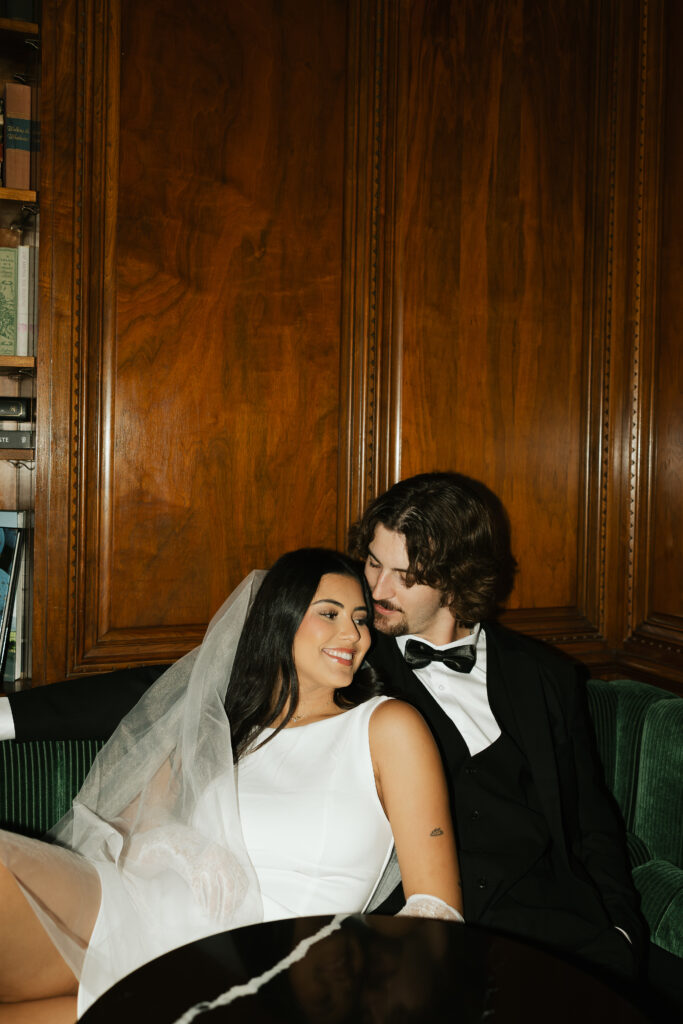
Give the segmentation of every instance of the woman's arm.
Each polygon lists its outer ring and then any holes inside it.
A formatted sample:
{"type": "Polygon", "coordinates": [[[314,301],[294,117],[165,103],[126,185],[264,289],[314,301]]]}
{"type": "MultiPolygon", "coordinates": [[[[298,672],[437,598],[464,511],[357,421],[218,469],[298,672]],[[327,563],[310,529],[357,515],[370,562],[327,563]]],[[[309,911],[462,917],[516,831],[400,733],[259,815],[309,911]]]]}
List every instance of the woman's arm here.
{"type": "Polygon", "coordinates": [[[462,914],[462,897],[459,868],[446,781],[439,753],[429,728],[417,710],[402,701],[391,700],[380,704],[371,717],[369,730],[370,746],[378,793],[392,828],[406,900],[416,894],[427,894],[442,900],[462,914]]]}

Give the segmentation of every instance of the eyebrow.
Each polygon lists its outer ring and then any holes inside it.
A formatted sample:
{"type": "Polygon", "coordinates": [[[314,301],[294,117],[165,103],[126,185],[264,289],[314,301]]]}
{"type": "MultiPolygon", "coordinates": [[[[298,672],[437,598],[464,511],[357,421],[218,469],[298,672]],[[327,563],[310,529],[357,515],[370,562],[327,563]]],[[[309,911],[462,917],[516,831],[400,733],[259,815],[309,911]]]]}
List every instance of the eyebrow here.
{"type": "MultiPolygon", "coordinates": [[[[382,565],[381,561],[377,557],[373,552],[371,548],[368,545],[368,553],[371,558],[380,565],[382,565]]],[[[404,568],[394,567],[390,570],[392,571],[404,574],[408,573],[409,568],[404,568]]]]}
{"type": "MultiPolygon", "coordinates": [[[[316,601],[312,602],[312,605],[316,605],[320,603],[330,603],[338,607],[343,609],[344,605],[340,602],[333,599],[324,598],[316,601]]],[[[368,612],[367,606],[364,604],[355,607],[352,611],[361,611],[368,612]]]]}

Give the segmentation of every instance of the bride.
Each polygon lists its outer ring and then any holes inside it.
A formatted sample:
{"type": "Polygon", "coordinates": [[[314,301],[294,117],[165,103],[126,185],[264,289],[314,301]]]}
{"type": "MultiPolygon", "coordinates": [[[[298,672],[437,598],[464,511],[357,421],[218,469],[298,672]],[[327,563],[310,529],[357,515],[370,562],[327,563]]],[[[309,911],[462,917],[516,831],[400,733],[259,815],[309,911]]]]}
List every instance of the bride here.
{"type": "Polygon", "coordinates": [[[70,811],[42,842],[0,831],[0,926],[5,940],[0,965],[0,1024],[73,1022],[108,987],[137,967],[171,949],[210,934],[264,920],[365,910],[395,844],[409,913],[459,919],[462,908],[457,859],[445,780],[435,742],[419,713],[401,701],[376,695],[373,671],[362,663],[371,643],[370,596],[362,573],[343,555],[322,549],[304,549],[284,555],[267,574],[252,573],[224,604],[210,624],[202,645],[170,668],[131,711],[98,756],[70,811]]]}

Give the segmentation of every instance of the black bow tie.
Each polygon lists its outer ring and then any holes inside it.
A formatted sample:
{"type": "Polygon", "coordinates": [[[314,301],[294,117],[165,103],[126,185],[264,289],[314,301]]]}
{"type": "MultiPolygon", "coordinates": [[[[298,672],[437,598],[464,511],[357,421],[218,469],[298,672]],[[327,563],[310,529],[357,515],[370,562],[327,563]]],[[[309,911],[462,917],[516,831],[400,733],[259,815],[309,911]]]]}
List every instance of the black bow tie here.
{"type": "Polygon", "coordinates": [[[442,651],[436,650],[427,644],[415,639],[410,639],[406,642],[404,655],[406,663],[412,668],[420,669],[435,661],[442,663],[451,670],[463,673],[470,673],[476,661],[476,649],[474,645],[462,646],[442,651]]]}

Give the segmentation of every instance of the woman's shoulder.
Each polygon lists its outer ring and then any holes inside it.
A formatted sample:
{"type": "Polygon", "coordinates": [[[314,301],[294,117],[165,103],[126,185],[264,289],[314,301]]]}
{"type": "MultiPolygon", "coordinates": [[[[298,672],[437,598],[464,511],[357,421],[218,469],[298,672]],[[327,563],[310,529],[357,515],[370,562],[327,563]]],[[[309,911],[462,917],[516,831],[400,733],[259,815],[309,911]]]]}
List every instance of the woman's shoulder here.
{"type": "Polygon", "coordinates": [[[377,770],[402,768],[415,763],[415,757],[421,762],[433,761],[435,756],[440,761],[435,741],[427,724],[418,710],[406,702],[396,699],[390,699],[374,709],[369,726],[369,741],[372,758],[377,770]]]}
{"type": "Polygon", "coordinates": [[[429,731],[424,719],[418,710],[408,703],[400,699],[388,697],[390,698],[379,698],[380,703],[376,704],[371,714],[371,727],[374,733],[380,736],[390,731],[395,735],[397,731],[409,733],[421,733],[425,730],[429,731]]]}

